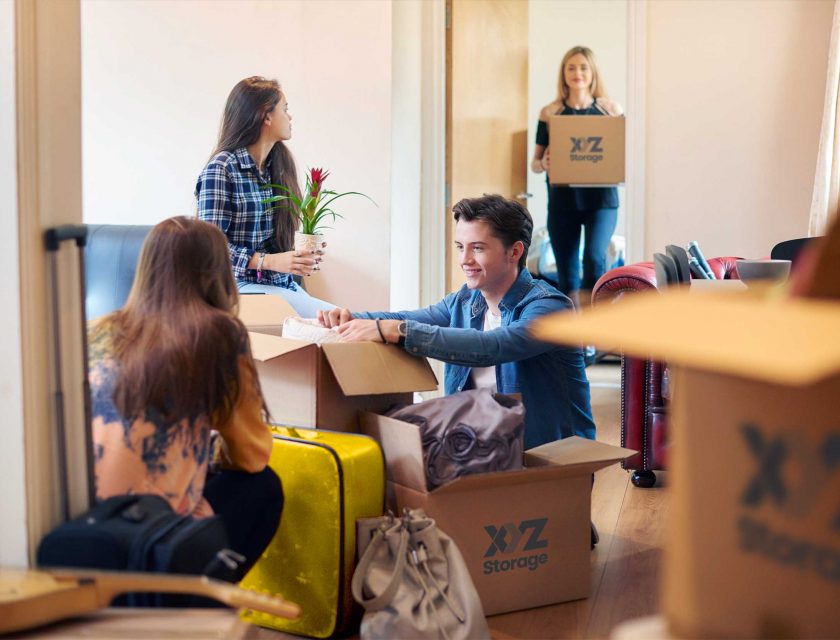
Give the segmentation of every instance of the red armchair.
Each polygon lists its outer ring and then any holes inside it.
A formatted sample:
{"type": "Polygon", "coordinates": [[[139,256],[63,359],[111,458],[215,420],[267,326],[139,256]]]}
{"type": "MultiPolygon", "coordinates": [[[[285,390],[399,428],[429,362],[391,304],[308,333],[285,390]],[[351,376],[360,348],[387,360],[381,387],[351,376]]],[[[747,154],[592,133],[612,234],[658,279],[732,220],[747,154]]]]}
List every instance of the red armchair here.
{"type": "MultiPolygon", "coordinates": [[[[668,390],[667,367],[664,363],[622,356],[621,361],[621,446],[636,449],[639,453],[623,461],[622,467],[633,472],[631,480],[636,487],[653,487],[656,481],[654,470],[665,470],[667,462],[667,404],[668,390]]],[[[611,269],[599,279],[592,292],[593,305],[617,301],[624,296],[639,291],[658,288],[653,262],[643,262],[611,269]]],[[[709,258],[708,263],[718,279],[737,279],[736,257],[709,258]]]]}

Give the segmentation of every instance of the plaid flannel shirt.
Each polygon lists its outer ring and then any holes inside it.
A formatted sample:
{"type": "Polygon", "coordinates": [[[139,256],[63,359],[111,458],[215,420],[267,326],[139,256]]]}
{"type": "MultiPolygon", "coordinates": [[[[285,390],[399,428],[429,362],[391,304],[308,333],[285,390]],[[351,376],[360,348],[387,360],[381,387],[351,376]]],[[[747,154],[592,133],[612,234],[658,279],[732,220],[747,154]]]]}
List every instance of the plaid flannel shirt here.
{"type": "MultiPolygon", "coordinates": [[[[224,151],[213,157],[199,176],[195,189],[199,218],[218,226],[227,237],[234,276],[238,283],[257,282],[256,270],[247,268],[252,255],[261,251],[268,253],[275,252],[273,218],[268,205],[261,202],[271,196],[269,164],[261,176],[247,148],[239,148],[232,152],[224,151]]],[[[261,283],[287,288],[294,288],[294,282],[291,274],[263,270],[261,283]]]]}

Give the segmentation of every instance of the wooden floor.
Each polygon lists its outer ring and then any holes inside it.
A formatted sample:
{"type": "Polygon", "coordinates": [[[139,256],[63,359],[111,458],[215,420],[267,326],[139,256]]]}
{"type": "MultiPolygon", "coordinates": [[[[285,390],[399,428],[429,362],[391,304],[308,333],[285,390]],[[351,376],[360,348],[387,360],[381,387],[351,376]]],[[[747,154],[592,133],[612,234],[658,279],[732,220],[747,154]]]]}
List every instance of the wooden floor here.
{"type": "MultiPolygon", "coordinates": [[[[607,638],[614,626],[623,621],[657,613],[657,579],[660,559],[662,526],[667,517],[667,493],[664,489],[665,474],[657,472],[657,486],[652,489],[637,489],[630,482],[630,475],[617,464],[597,472],[592,499],[592,518],[600,534],[600,542],[592,553],[591,595],[588,599],[488,618],[494,640],[528,638],[607,638]]],[[[595,365],[588,369],[592,392],[592,406],[597,428],[597,439],[610,444],[620,445],[620,430],[619,365],[610,363],[595,365]]]]}
{"type": "MultiPolygon", "coordinates": [[[[600,543],[592,553],[591,595],[588,599],[491,617],[488,621],[494,640],[528,638],[606,638],[619,622],[657,613],[657,578],[660,560],[662,525],[667,518],[668,502],[664,473],[658,473],[657,488],[637,489],[629,483],[629,474],[616,465],[597,472],[592,501],[592,517],[600,533],[600,543]]],[[[111,638],[122,640],[145,638],[193,639],[198,638],[231,638],[261,640],[276,640],[296,637],[250,626],[238,621],[234,613],[226,610],[155,611],[110,610],[86,620],[61,624],[25,638],[111,638]]],[[[592,391],[593,410],[598,430],[598,439],[611,444],[620,444],[619,425],[619,376],[617,364],[603,363],[588,368],[592,391]]]]}

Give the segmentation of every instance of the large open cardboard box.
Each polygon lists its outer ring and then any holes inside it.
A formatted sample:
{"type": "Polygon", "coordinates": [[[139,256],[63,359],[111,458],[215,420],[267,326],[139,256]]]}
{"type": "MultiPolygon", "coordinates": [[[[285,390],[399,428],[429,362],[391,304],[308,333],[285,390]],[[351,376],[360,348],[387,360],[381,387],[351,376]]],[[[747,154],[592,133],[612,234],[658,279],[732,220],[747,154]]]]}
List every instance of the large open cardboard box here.
{"type": "Polygon", "coordinates": [[[437,380],[426,359],[412,356],[397,347],[373,343],[326,344],[321,346],[309,342],[282,338],[282,326],[286,318],[297,315],[292,307],[278,295],[240,295],[239,317],[249,330],[252,353],[255,359],[262,389],[272,419],[292,426],[317,427],[353,432],[358,431],[357,413],[361,410],[384,411],[392,405],[413,403],[413,391],[428,391],[437,389],[437,380]]]}
{"type": "Polygon", "coordinates": [[[553,315],[534,324],[537,337],[564,343],[584,343],[669,362],[671,374],[669,501],[661,601],[671,632],[686,637],[782,637],[815,638],[840,637],[840,321],[840,303],[763,296],[754,292],[693,295],[684,291],[668,291],[662,294],[640,294],[578,314],[553,315]]]}
{"type": "Polygon", "coordinates": [[[396,346],[370,342],[317,344],[249,331],[252,353],[256,363],[263,394],[273,420],[292,426],[316,427],[349,432],[358,432],[358,415],[359,410],[384,411],[394,404],[412,404],[414,391],[428,391],[437,389],[437,380],[426,358],[412,356],[396,346]]]}
{"type": "Polygon", "coordinates": [[[590,586],[590,518],[591,474],[596,470],[632,455],[635,451],[575,437],[545,445],[524,453],[524,470],[463,476],[431,491],[427,490],[419,426],[372,413],[362,413],[361,430],[380,441],[386,461],[390,507],[398,512],[404,508],[422,508],[456,544],[463,555],[482,602],[485,614],[490,615],[588,597],[590,586]]]}
{"type": "Polygon", "coordinates": [[[549,182],[554,185],[613,185],[623,183],[625,179],[625,117],[591,116],[552,116],[549,120],[549,147],[550,151],[549,182]]]}

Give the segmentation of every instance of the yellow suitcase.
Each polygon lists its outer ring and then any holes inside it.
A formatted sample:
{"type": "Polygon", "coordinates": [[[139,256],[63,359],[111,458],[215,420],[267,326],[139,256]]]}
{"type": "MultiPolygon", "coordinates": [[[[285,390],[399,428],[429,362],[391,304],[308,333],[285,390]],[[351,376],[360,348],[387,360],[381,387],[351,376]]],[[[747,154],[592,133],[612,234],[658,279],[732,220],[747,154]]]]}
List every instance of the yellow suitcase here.
{"type": "Polygon", "coordinates": [[[274,443],[269,465],[283,481],[284,505],[279,528],[268,548],[242,582],[244,588],[280,595],[301,606],[301,616],[295,621],[249,610],[242,612],[243,619],[258,625],[286,632],[320,638],[344,632],[357,618],[350,587],[356,557],[355,524],[357,518],[382,515],[384,507],[385,476],[383,455],[377,442],[368,436],[323,430],[276,426],[272,428],[274,443]]]}

